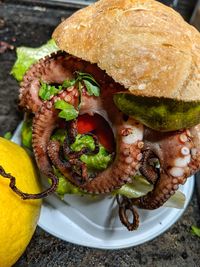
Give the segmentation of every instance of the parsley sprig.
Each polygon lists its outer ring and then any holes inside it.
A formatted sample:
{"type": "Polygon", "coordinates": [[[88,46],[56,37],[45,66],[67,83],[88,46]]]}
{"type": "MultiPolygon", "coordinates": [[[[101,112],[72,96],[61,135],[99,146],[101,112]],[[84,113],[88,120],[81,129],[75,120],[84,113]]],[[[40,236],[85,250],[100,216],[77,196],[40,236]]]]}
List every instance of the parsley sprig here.
{"type": "Polygon", "coordinates": [[[56,85],[51,85],[41,81],[41,84],[39,92],[39,97],[43,100],[50,100],[51,97],[57,95],[60,91],[68,88],[72,86],[77,85],[81,96],[82,87],[83,89],[84,85],[87,91],[90,96],[94,95],[95,96],[99,96],[100,94],[100,89],[99,85],[93,77],[89,74],[80,72],[76,72],[76,79],[69,80],[65,80],[62,84],[63,85],[54,86],[56,85]]]}
{"type": "Polygon", "coordinates": [[[57,87],[53,85],[48,84],[43,82],[41,82],[41,86],[39,92],[39,96],[42,100],[46,101],[44,100],[50,100],[51,97],[57,95],[61,90],[66,89],[74,85],[75,84],[75,80],[67,80],[65,81],[64,81],[62,85],[60,85],[57,87]]]}
{"type": "Polygon", "coordinates": [[[80,85],[84,84],[88,93],[91,97],[93,95],[95,96],[99,96],[100,94],[100,87],[99,85],[93,77],[89,74],[88,73],[76,72],[77,75],[76,82],[77,83],[79,84],[78,88],[83,87],[80,85]]]}
{"type": "Polygon", "coordinates": [[[65,119],[67,121],[73,120],[73,119],[77,118],[78,114],[78,112],[74,107],[74,106],[70,104],[63,100],[59,100],[57,101],[56,101],[54,105],[56,109],[60,109],[61,110],[58,115],[61,118],[65,119]]]}
{"type": "MultiPolygon", "coordinates": [[[[79,72],[75,72],[76,78],[77,79],[69,80],[65,80],[62,85],[58,85],[58,86],[47,84],[48,83],[41,82],[41,86],[39,92],[39,97],[43,100],[50,100],[51,97],[57,95],[61,90],[66,89],[70,87],[75,85],[78,87],[79,93],[79,102],[81,102],[82,92],[82,88],[85,87],[89,95],[99,96],[100,94],[100,89],[99,85],[96,81],[90,74],[79,72]]],[[[59,117],[64,119],[68,121],[75,119],[78,115],[78,111],[74,108],[74,106],[70,104],[63,100],[59,100],[55,102],[54,107],[57,109],[61,110],[58,115],[59,117]]]]}

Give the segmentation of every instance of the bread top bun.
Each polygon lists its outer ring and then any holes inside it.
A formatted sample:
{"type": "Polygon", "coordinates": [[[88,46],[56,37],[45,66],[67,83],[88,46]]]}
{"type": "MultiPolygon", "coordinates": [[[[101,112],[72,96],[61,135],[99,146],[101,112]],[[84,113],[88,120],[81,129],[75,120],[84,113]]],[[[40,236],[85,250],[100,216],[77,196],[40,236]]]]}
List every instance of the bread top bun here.
{"type": "Polygon", "coordinates": [[[77,12],[60,24],[53,33],[53,37],[60,49],[65,51],[75,56],[90,62],[95,63],[117,82],[121,84],[133,94],[143,96],[151,97],[151,96],[171,98],[186,101],[195,101],[200,100],[200,33],[193,27],[186,23],[180,15],[172,9],[154,0],[101,0],[77,12]]]}

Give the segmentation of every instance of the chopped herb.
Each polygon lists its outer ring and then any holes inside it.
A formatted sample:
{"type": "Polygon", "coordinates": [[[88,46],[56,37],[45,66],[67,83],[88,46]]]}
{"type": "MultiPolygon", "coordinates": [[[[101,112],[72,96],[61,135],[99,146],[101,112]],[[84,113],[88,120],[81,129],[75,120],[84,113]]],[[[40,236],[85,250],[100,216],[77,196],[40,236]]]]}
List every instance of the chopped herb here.
{"type": "Polygon", "coordinates": [[[39,97],[43,100],[48,100],[52,97],[51,96],[57,95],[62,89],[62,86],[59,86],[57,89],[56,87],[43,82],[41,82],[41,86],[39,92],[39,97]]]}
{"type": "Polygon", "coordinates": [[[39,91],[39,95],[42,100],[50,100],[51,97],[56,95],[62,90],[72,86],[75,84],[75,80],[65,80],[62,85],[59,85],[58,87],[42,82],[41,81],[41,86],[39,91]]]}
{"type": "Polygon", "coordinates": [[[87,73],[77,72],[76,71],[77,75],[77,79],[80,80],[87,80],[96,85],[96,86],[100,86],[99,85],[96,80],[92,77],[93,76],[87,73]]]}
{"type": "Polygon", "coordinates": [[[65,80],[62,85],[63,88],[68,88],[72,86],[74,86],[76,81],[74,79],[72,80],[65,80]]]}
{"type": "Polygon", "coordinates": [[[195,226],[192,226],[191,229],[192,234],[197,236],[200,237],[200,228],[195,226]]]}
{"type": "Polygon", "coordinates": [[[87,89],[88,94],[89,92],[90,97],[91,95],[98,96],[100,95],[100,90],[98,86],[94,85],[90,82],[86,80],[84,80],[84,83],[87,89]]]}
{"type": "MultiPolygon", "coordinates": [[[[83,82],[86,88],[88,93],[89,93],[89,95],[99,96],[100,94],[100,87],[98,83],[96,81],[91,75],[86,73],[76,72],[77,73],[77,77],[76,81],[83,82]]],[[[80,86],[79,87],[80,89],[80,86]]]]}
{"type": "Polygon", "coordinates": [[[4,134],[4,138],[8,140],[10,140],[12,137],[12,133],[11,132],[7,132],[4,134]]]}
{"type": "Polygon", "coordinates": [[[68,121],[75,119],[78,115],[78,111],[74,108],[74,106],[68,103],[63,100],[58,100],[54,105],[56,109],[60,109],[62,111],[57,115],[61,118],[66,119],[64,120],[68,121]]]}

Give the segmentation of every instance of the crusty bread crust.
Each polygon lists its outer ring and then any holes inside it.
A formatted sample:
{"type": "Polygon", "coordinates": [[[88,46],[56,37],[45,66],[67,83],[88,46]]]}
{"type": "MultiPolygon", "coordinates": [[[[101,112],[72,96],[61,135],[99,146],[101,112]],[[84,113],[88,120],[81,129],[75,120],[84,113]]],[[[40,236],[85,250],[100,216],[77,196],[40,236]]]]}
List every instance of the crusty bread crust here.
{"type": "Polygon", "coordinates": [[[193,27],[186,23],[179,14],[172,9],[154,0],[100,0],[100,1],[77,12],[60,24],[53,33],[53,37],[59,47],[69,53],[92,63],[95,63],[116,81],[122,85],[135,95],[173,98],[186,101],[195,101],[200,100],[200,33],[193,27]]]}

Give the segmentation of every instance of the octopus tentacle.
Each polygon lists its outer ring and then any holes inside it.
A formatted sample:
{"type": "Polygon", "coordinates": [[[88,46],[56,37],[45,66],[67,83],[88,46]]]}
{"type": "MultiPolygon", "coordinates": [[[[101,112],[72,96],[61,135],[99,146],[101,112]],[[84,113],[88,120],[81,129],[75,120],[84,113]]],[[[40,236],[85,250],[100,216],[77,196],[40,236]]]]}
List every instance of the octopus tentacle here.
{"type": "Polygon", "coordinates": [[[192,159],[190,163],[189,162],[189,166],[192,171],[191,175],[195,173],[200,170],[200,133],[200,124],[197,125],[188,130],[187,131],[187,132],[189,136],[192,140],[194,144],[194,146],[191,150],[191,155],[192,159]]]}
{"type": "Polygon", "coordinates": [[[57,100],[64,99],[71,100],[70,104],[75,104],[77,100],[77,96],[76,95],[77,90],[75,87],[74,90],[69,92],[67,91],[62,92],[56,96],[50,101],[47,102],[43,104],[39,111],[36,115],[33,120],[33,135],[32,144],[35,157],[37,163],[39,168],[44,174],[52,170],[52,169],[48,156],[48,143],[52,134],[53,130],[57,127],[58,119],[59,119],[58,114],[58,110],[55,109],[54,104],[57,100]]]}
{"type": "Polygon", "coordinates": [[[98,153],[99,151],[99,144],[97,136],[91,133],[84,134],[81,136],[88,135],[93,137],[93,139],[95,147],[93,151],[86,147],[77,152],[73,151],[70,147],[71,144],[75,142],[75,139],[78,134],[77,125],[77,120],[73,120],[69,125],[68,133],[67,136],[64,141],[63,146],[63,153],[66,159],[70,160],[69,161],[73,159],[77,159],[79,158],[84,154],[89,154],[94,155],[98,153]]]}
{"type": "Polygon", "coordinates": [[[62,83],[65,79],[69,79],[73,77],[72,73],[68,69],[64,68],[61,64],[57,64],[63,61],[66,57],[66,53],[60,52],[56,52],[58,53],[53,53],[51,57],[47,56],[43,59],[40,59],[37,63],[32,65],[32,66],[26,73],[21,83],[19,99],[20,101],[18,105],[33,113],[37,113],[37,112],[43,103],[38,94],[40,87],[40,83],[41,81],[49,83],[62,83]]]}
{"type": "Polygon", "coordinates": [[[66,177],[70,176],[70,170],[71,166],[69,162],[67,161],[62,160],[60,157],[61,145],[59,141],[54,140],[50,140],[48,143],[47,150],[48,155],[52,163],[60,172],[64,174],[65,178],[66,177]]]}
{"type": "Polygon", "coordinates": [[[6,172],[2,166],[0,166],[0,174],[2,177],[10,179],[10,183],[9,185],[12,190],[24,200],[29,199],[40,199],[46,197],[56,190],[58,184],[58,180],[56,176],[51,172],[48,173],[48,177],[51,181],[52,182],[51,186],[47,189],[40,193],[31,194],[29,193],[24,192],[17,188],[16,183],[16,178],[9,173],[6,173],[6,172]]]}
{"type": "Polygon", "coordinates": [[[84,179],[87,180],[87,178],[86,167],[84,167],[84,163],[79,160],[75,159],[73,159],[74,162],[63,160],[60,159],[60,152],[62,148],[60,143],[61,142],[52,140],[48,142],[48,155],[51,161],[55,168],[56,168],[70,181],[76,184],[78,184],[82,183],[84,179]],[[77,174],[73,169],[73,165],[77,167],[81,167],[82,169],[82,175],[77,175],[77,174]]]}
{"type": "Polygon", "coordinates": [[[117,196],[117,201],[119,208],[119,217],[123,225],[125,225],[129,231],[132,231],[137,229],[139,225],[139,216],[136,210],[133,206],[130,199],[126,197],[121,197],[122,199],[121,201],[118,194],[117,196]],[[130,211],[133,216],[133,220],[131,223],[129,220],[127,213],[127,211],[130,211]]]}
{"type": "MultiPolygon", "coordinates": [[[[194,143],[190,136],[188,135],[188,131],[183,130],[183,131],[176,132],[165,134],[157,133],[158,144],[151,142],[147,141],[148,147],[154,151],[156,151],[156,155],[158,155],[160,160],[160,176],[155,185],[153,191],[149,192],[146,196],[136,199],[132,200],[133,204],[138,206],[142,208],[150,209],[154,209],[159,207],[163,205],[175,192],[179,187],[180,184],[184,184],[187,178],[192,174],[192,170],[189,166],[192,160],[191,151],[194,147],[194,143]]],[[[156,133],[152,131],[153,135],[156,133]]]]}
{"type": "Polygon", "coordinates": [[[155,184],[160,175],[159,173],[159,169],[154,166],[152,166],[153,162],[151,164],[150,161],[152,159],[157,159],[157,157],[153,151],[149,149],[147,149],[143,151],[143,157],[141,162],[141,166],[139,170],[140,170],[141,173],[150,183],[155,184]]]}
{"type": "Polygon", "coordinates": [[[99,69],[94,65],[82,60],[67,54],[67,53],[60,51],[53,53],[49,56],[47,56],[31,66],[24,76],[23,80],[21,83],[19,99],[20,100],[19,105],[21,107],[32,113],[36,113],[42,105],[43,103],[39,97],[38,94],[40,87],[40,82],[42,81],[50,84],[55,83],[62,84],[66,79],[70,79],[74,78],[74,73],[77,71],[83,71],[91,74],[95,76],[98,81],[100,85],[106,84],[112,82],[112,79],[107,76],[103,71],[99,69]]]}

